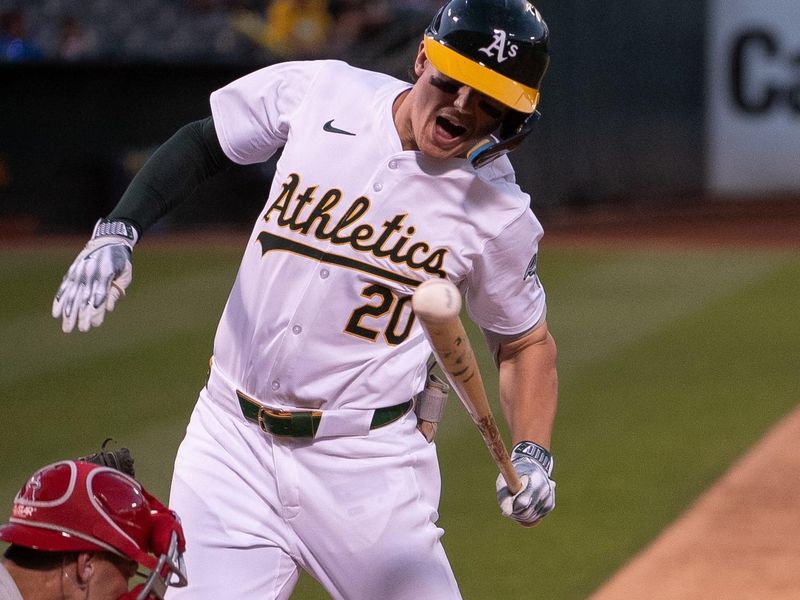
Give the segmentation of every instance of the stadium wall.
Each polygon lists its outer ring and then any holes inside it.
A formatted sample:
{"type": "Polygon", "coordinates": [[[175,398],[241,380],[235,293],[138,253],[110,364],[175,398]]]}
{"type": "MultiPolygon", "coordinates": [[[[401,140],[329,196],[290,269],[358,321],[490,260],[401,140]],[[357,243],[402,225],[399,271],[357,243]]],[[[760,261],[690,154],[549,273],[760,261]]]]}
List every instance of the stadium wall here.
{"type": "MultiPolygon", "coordinates": [[[[626,0],[610,4],[575,0],[540,0],[536,3],[552,29],[552,64],[542,90],[542,118],[530,140],[512,155],[520,182],[540,208],[589,205],[607,201],[663,202],[675,198],[712,194],[728,196],[800,192],[800,61],[800,13],[794,0],[711,0],[707,3],[665,3],[652,0],[626,0]]],[[[186,122],[208,115],[208,93],[259,65],[121,64],[0,64],[0,219],[40,228],[85,228],[113,205],[127,182],[149,152],[186,122]]],[[[223,201],[187,212],[188,221],[249,220],[263,197],[269,166],[239,169],[214,189],[228,191],[223,201]],[[230,211],[231,203],[240,205],[242,210],[230,211]]],[[[408,62],[412,61],[415,44],[408,44],[408,62]]]]}

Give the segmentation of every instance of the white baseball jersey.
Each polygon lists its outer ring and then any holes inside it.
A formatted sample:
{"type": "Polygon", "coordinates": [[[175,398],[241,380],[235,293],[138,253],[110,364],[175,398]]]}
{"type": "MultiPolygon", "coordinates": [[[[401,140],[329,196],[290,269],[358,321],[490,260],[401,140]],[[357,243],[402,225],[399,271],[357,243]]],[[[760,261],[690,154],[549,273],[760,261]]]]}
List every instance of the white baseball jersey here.
{"type": "Polygon", "coordinates": [[[410,85],[391,77],[351,67],[340,61],[287,62],[256,71],[211,94],[211,107],[221,147],[229,158],[240,165],[262,162],[284,147],[266,204],[254,228],[217,332],[214,351],[216,364],[252,396],[275,407],[370,409],[401,403],[422,389],[430,348],[411,310],[410,296],[421,281],[443,276],[455,282],[465,295],[470,316],[480,327],[505,337],[523,333],[545,319],[545,296],[535,272],[537,246],[543,230],[528,206],[531,199],[515,184],[512,167],[505,156],[475,171],[466,159],[434,160],[412,151],[404,151],[393,121],[392,103],[410,85]]]}

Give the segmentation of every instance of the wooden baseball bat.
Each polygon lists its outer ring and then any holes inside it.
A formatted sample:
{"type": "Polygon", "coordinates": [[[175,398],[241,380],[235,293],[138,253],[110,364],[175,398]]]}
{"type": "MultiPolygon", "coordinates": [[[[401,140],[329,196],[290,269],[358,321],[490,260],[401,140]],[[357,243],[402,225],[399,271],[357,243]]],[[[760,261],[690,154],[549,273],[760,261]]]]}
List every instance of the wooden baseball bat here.
{"type": "Polygon", "coordinates": [[[426,280],[412,296],[412,307],[432,347],[438,363],[477,427],[491,455],[513,494],[517,493],[522,487],[494,418],[486,393],[480,370],[469,339],[460,318],[461,296],[454,284],[446,280],[426,280]]]}

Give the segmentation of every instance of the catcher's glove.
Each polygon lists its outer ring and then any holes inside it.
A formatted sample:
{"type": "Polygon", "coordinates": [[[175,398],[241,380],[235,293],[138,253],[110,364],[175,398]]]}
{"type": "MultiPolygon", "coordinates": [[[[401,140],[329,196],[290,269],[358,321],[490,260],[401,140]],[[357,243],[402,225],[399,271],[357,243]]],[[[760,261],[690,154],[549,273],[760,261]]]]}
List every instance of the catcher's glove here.
{"type": "Polygon", "coordinates": [[[78,458],[79,461],[88,462],[116,469],[132,477],[135,477],[134,464],[134,460],[128,448],[121,448],[113,450],[107,450],[106,447],[109,442],[114,440],[107,438],[103,443],[99,452],[78,458]]]}

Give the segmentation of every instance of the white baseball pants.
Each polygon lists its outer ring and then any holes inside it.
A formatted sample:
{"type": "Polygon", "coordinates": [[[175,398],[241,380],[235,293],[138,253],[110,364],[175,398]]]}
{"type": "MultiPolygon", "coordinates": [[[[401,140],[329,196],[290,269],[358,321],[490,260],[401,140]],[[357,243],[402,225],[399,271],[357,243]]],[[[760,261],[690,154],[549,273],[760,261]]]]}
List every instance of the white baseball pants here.
{"type": "Polygon", "coordinates": [[[435,525],[440,491],[439,472],[435,449],[417,430],[413,411],[394,423],[370,431],[369,436],[329,438],[318,440],[269,436],[243,418],[234,392],[214,376],[201,393],[176,458],[169,504],[181,517],[187,541],[186,562],[190,586],[168,592],[169,600],[265,600],[290,598],[302,568],[319,581],[333,598],[345,600],[449,600],[461,597],[440,539],[443,531],[435,525]]]}

